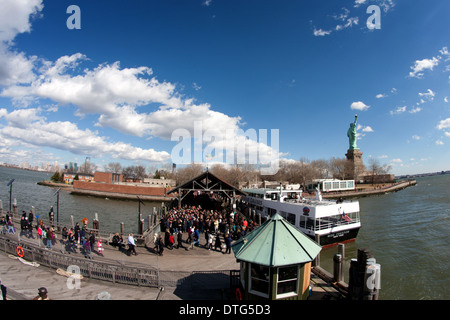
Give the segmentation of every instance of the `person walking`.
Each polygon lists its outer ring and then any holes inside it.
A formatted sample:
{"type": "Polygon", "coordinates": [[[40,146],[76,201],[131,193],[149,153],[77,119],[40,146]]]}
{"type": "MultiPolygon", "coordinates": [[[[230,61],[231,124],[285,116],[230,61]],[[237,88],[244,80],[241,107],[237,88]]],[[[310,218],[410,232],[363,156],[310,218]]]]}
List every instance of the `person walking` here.
{"type": "Polygon", "coordinates": [[[220,235],[218,233],[216,236],[214,250],[218,250],[216,249],[219,248],[221,253],[222,251],[222,243],[220,239],[220,235]]]}
{"type": "Polygon", "coordinates": [[[182,232],[180,229],[177,235],[177,249],[181,247],[182,248],[184,248],[187,249],[183,246],[182,241],[183,241],[182,238],[182,232]]]}
{"type": "Polygon", "coordinates": [[[77,222],[74,228],[74,236],[75,244],[78,244],[79,242],[80,227],[78,222],[77,222]]]}
{"type": "Polygon", "coordinates": [[[51,250],[52,250],[53,243],[54,237],[53,228],[50,228],[46,234],[46,249],[51,250]]]}
{"type": "Polygon", "coordinates": [[[209,232],[208,233],[208,239],[207,246],[208,250],[211,250],[213,246],[212,244],[213,242],[213,234],[209,232]]]}
{"type": "Polygon", "coordinates": [[[92,250],[94,249],[95,239],[95,233],[91,230],[89,235],[89,239],[88,239],[90,243],[91,249],[92,250]]]}
{"type": "Polygon", "coordinates": [[[189,232],[189,245],[190,243],[189,249],[194,249],[194,235],[192,231],[190,234],[189,232]]]}
{"type": "Polygon", "coordinates": [[[97,246],[97,248],[99,255],[103,256],[103,248],[101,239],[98,239],[97,246]]]}
{"type": "Polygon", "coordinates": [[[128,243],[129,249],[128,247],[127,255],[130,256],[132,252],[133,253],[136,255],[138,255],[135,250],[135,240],[132,233],[131,232],[128,238],[128,243]]]}
{"type": "Polygon", "coordinates": [[[231,247],[232,239],[230,234],[226,234],[225,237],[226,250],[225,253],[230,254],[231,252],[231,247]]]}
{"type": "Polygon", "coordinates": [[[10,216],[7,223],[8,230],[8,234],[10,233],[15,234],[15,228],[11,218],[10,216]]]}

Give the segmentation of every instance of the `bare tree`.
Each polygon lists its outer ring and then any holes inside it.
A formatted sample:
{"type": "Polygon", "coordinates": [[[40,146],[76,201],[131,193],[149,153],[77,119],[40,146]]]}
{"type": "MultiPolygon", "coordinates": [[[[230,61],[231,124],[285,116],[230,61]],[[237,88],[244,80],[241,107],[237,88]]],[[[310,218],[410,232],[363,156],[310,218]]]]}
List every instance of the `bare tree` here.
{"type": "Polygon", "coordinates": [[[79,171],[80,173],[93,174],[98,170],[98,166],[95,164],[89,161],[85,161],[80,167],[79,171]]]}
{"type": "Polygon", "coordinates": [[[183,168],[177,169],[177,171],[175,177],[177,185],[179,185],[188,181],[203,173],[203,166],[204,165],[200,164],[193,163],[183,168]]]}
{"type": "Polygon", "coordinates": [[[133,170],[134,175],[137,179],[141,179],[142,181],[146,176],[147,178],[146,171],[145,167],[141,165],[136,165],[138,166],[134,166],[134,172],[133,170]]]}
{"type": "Polygon", "coordinates": [[[110,162],[105,168],[106,172],[117,173],[115,174],[123,172],[122,171],[122,165],[118,162],[110,162]]]}
{"type": "Polygon", "coordinates": [[[329,162],[330,170],[330,172],[333,178],[337,179],[344,180],[348,173],[350,164],[348,160],[344,158],[337,158],[333,157],[329,162]]]}
{"type": "Polygon", "coordinates": [[[374,158],[369,158],[368,163],[368,171],[370,171],[372,180],[372,185],[374,184],[375,176],[388,174],[392,168],[391,165],[385,164],[381,164],[379,160],[374,158]]]}

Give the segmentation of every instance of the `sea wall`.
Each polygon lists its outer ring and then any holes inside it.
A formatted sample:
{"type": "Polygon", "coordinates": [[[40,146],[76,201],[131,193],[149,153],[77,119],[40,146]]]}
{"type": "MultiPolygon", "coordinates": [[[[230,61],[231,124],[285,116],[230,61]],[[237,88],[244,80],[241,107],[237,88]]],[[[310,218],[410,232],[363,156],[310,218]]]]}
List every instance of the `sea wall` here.
{"type": "Polygon", "coordinates": [[[385,187],[370,189],[351,191],[331,193],[324,193],[322,198],[331,199],[336,199],[341,197],[345,199],[348,198],[357,198],[376,195],[384,194],[392,192],[396,192],[411,186],[415,186],[417,184],[416,180],[410,180],[408,181],[404,181],[393,184],[385,187]]]}
{"type": "Polygon", "coordinates": [[[97,196],[104,196],[113,198],[135,198],[136,195],[152,198],[168,198],[165,195],[167,188],[160,187],[140,186],[132,184],[120,184],[102,183],[98,183],[78,181],[74,181],[73,185],[73,189],[72,193],[79,194],[83,194],[97,196]]]}

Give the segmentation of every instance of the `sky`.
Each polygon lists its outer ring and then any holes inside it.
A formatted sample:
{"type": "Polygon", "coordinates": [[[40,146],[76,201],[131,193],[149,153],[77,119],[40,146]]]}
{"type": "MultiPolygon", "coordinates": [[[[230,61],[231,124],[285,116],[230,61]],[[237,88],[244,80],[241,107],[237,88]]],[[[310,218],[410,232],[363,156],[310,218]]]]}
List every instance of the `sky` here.
{"type": "Polygon", "coordinates": [[[0,0],[0,162],[29,164],[83,162],[87,157],[100,168],[112,161],[124,165],[164,166],[194,162],[231,164],[246,161],[276,171],[275,160],[284,159],[291,161],[344,158],[349,146],[347,130],[358,114],[358,144],[366,164],[372,158],[392,167],[391,172],[398,175],[450,170],[450,25],[448,0],[299,0],[295,1],[249,0],[70,0],[0,0]]]}

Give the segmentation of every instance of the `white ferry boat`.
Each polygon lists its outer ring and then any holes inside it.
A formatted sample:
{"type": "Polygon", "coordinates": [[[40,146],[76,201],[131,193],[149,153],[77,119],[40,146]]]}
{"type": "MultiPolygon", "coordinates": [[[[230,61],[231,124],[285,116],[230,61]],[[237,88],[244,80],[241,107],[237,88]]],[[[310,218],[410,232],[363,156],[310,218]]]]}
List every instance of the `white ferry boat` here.
{"type": "Polygon", "coordinates": [[[277,212],[297,228],[324,247],[331,246],[355,240],[361,227],[360,216],[360,207],[358,201],[328,200],[323,200],[319,190],[316,190],[316,199],[303,198],[301,190],[254,189],[253,189],[242,189],[247,195],[242,197],[241,200],[247,209],[252,209],[254,213],[260,214],[262,218],[268,218],[277,212]]]}

